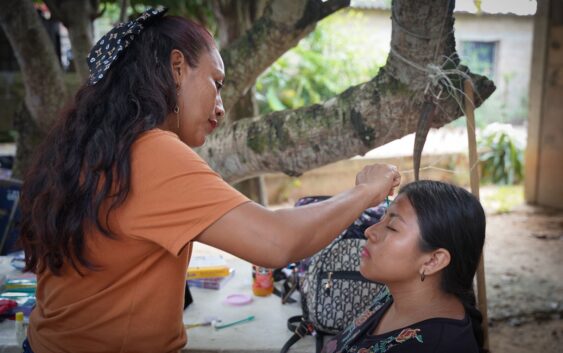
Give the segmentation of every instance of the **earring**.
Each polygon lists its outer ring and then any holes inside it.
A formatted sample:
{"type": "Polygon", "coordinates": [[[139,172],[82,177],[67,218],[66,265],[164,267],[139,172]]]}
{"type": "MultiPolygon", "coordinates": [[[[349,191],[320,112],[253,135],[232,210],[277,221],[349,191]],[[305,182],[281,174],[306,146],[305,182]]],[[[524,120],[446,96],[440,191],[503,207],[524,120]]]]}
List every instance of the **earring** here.
{"type": "MultiPolygon", "coordinates": [[[[176,114],[177,118],[177,128],[179,131],[180,125],[180,119],[179,112],[180,110],[178,104],[176,104],[176,106],[174,108],[174,113],[176,114]]],[[[178,85],[176,86],[177,90],[177,96],[180,96],[180,86],[178,85]]]]}
{"type": "Polygon", "coordinates": [[[420,279],[422,283],[425,279],[425,272],[424,269],[420,276],[420,279]]]}
{"type": "Polygon", "coordinates": [[[180,121],[179,110],[180,110],[178,105],[176,105],[173,110],[177,117],[177,127],[179,130],[180,126],[180,121]]]}

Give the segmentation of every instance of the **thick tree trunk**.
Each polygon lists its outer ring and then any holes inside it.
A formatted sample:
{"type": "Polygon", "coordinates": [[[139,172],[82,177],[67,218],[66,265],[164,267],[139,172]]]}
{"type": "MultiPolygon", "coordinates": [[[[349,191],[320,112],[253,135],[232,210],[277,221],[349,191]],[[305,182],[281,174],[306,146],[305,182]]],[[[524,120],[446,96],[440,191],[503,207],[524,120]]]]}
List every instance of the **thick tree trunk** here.
{"type": "MultiPolygon", "coordinates": [[[[453,6],[448,8],[449,0],[428,1],[423,3],[404,0],[393,3],[395,17],[391,46],[393,50],[385,67],[369,82],[350,88],[340,95],[324,103],[290,111],[275,112],[262,117],[240,120],[216,132],[198,152],[227,180],[231,182],[268,172],[283,172],[288,175],[295,176],[314,168],[333,162],[358,155],[415,131],[427,85],[434,89],[436,67],[456,68],[455,43],[453,32],[453,6]],[[395,24],[400,21],[402,30],[395,24]]],[[[457,100],[462,101],[460,93],[446,91],[439,103],[438,112],[434,118],[433,127],[439,127],[464,115],[457,100]]],[[[476,106],[480,105],[495,89],[494,83],[485,77],[470,74],[477,93],[476,106]]],[[[464,76],[450,72],[448,79],[460,88],[464,76]]]]}
{"type": "Polygon", "coordinates": [[[92,24],[97,15],[99,0],[44,0],[53,16],[63,23],[68,30],[72,48],[73,60],[77,73],[81,82],[85,81],[88,78],[89,72],[87,64],[87,56],[93,45],[93,28],[92,24]]]}
{"type": "Polygon", "coordinates": [[[67,94],[63,79],[63,72],[60,66],[54,49],[45,29],[38,16],[31,0],[5,0],[0,7],[0,23],[12,47],[21,70],[25,88],[25,102],[33,120],[39,129],[46,131],[52,124],[56,118],[58,112],[66,100],[67,94]]]}
{"type": "MultiPolygon", "coordinates": [[[[242,2],[235,0],[217,0],[212,3],[214,12],[219,25],[219,38],[221,47],[225,47],[238,38],[249,29],[258,17],[262,16],[267,2],[266,0],[251,0],[242,2]]],[[[233,186],[254,201],[266,206],[268,202],[266,189],[263,176],[257,176],[257,177],[244,180],[233,186]]],[[[255,90],[253,85],[238,101],[230,112],[229,116],[231,121],[235,121],[245,117],[252,117],[258,115],[258,108],[255,96],[255,90]]]]}
{"type": "MultiPolygon", "coordinates": [[[[241,181],[233,186],[245,195],[254,201],[266,206],[268,205],[267,193],[263,176],[259,175],[258,176],[241,181]]],[[[235,116],[241,117],[256,116],[258,112],[257,104],[255,98],[255,89],[251,88],[236,104],[231,113],[235,116]]]]}
{"type": "Polygon", "coordinates": [[[18,179],[22,179],[29,168],[32,161],[32,157],[36,148],[44,138],[46,133],[38,127],[24,103],[22,103],[21,107],[15,115],[13,123],[14,128],[17,132],[16,151],[15,162],[12,171],[12,177],[18,179]]]}
{"type": "Polygon", "coordinates": [[[31,0],[6,0],[0,7],[0,23],[12,47],[21,70],[25,89],[25,101],[14,118],[14,127],[17,133],[17,147],[13,173],[14,178],[21,178],[24,174],[31,162],[32,153],[56,118],[67,97],[67,91],[63,78],[63,73],[51,41],[34,8],[31,0]]]}

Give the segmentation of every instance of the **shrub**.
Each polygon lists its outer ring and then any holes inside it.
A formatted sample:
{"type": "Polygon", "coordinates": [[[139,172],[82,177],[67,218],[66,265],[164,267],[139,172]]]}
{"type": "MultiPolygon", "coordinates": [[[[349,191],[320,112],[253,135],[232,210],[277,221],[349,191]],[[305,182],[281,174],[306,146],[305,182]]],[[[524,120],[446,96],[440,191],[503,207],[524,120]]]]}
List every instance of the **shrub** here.
{"type": "Polygon", "coordinates": [[[509,185],[520,183],[523,179],[523,167],[524,139],[520,137],[511,125],[494,123],[485,128],[479,141],[481,168],[482,179],[487,182],[509,185]]]}

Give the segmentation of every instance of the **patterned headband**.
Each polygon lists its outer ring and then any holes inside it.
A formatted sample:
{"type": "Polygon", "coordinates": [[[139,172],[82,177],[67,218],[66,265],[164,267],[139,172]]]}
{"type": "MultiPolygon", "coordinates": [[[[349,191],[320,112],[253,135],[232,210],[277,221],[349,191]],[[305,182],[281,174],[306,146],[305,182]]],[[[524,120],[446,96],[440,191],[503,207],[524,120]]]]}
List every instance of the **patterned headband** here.
{"type": "Polygon", "coordinates": [[[161,17],[166,13],[167,9],[159,5],[157,8],[150,8],[140,15],[137,19],[118,24],[102,37],[91,50],[87,58],[90,73],[88,83],[90,85],[94,85],[102,79],[107,71],[111,66],[119,57],[141,31],[154,20],[161,17]]]}

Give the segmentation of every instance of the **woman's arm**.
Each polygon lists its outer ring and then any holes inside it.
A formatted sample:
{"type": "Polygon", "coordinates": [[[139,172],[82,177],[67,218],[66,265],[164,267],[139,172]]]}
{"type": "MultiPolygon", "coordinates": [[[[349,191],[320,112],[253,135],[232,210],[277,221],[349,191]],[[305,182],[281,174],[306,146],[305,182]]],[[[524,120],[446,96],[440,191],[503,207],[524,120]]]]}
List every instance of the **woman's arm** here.
{"type": "Polygon", "coordinates": [[[300,207],[272,211],[252,202],[245,203],[228,212],[199,235],[195,240],[218,248],[255,264],[268,267],[282,267],[288,263],[312,255],[330,243],[338,234],[352,223],[365,208],[379,204],[387,195],[391,194],[394,187],[399,185],[400,176],[396,168],[390,165],[374,165],[366,167],[357,175],[356,186],[325,201],[300,207]]]}

